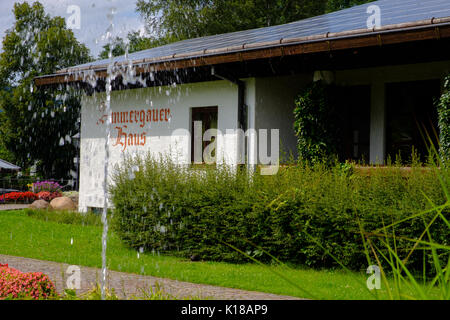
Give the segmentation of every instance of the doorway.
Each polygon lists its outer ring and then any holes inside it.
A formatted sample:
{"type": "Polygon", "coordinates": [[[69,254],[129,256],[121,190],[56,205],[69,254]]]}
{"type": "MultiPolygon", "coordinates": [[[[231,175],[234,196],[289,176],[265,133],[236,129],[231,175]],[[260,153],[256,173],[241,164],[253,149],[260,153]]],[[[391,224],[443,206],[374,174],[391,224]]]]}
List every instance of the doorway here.
{"type": "Polygon", "coordinates": [[[371,95],[371,87],[367,85],[359,86],[345,86],[339,87],[339,95],[338,109],[340,117],[339,120],[341,146],[339,148],[339,157],[341,161],[350,160],[365,163],[369,160],[370,144],[370,117],[371,95]]]}
{"type": "MultiPolygon", "coordinates": [[[[206,162],[204,158],[204,150],[211,144],[215,142],[216,137],[212,137],[211,141],[204,141],[205,132],[211,129],[218,129],[218,107],[200,107],[198,108],[192,108],[191,111],[191,162],[197,164],[201,164],[206,162]],[[201,125],[201,130],[195,130],[196,125],[201,125]],[[201,137],[194,136],[196,133],[201,135],[201,137]],[[201,141],[201,143],[197,142],[201,141]]],[[[215,160],[217,156],[215,150],[212,150],[212,156],[215,160]]]]}

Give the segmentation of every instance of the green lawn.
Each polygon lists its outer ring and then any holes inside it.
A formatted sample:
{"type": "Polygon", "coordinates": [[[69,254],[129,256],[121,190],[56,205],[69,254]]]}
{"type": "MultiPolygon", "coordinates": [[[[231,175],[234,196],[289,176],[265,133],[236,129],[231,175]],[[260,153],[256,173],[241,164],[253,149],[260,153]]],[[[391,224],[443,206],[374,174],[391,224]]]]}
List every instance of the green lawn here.
{"type": "MultiPolygon", "coordinates": [[[[192,262],[174,257],[158,255],[157,253],[143,253],[138,256],[137,252],[124,246],[116,235],[110,231],[107,256],[109,269],[118,271],[142,274],[191,282],[287,295],[305,298],[332,299],[373,299],[374,297],[364,286],[368,276],[363,273],[348,273],[344,271],[334,270],[320,271],[305,269],[293,269],[277,266],[265,267],[255,264],[237,265],[233,264],[210,262],[192,262]],[[290,281],[288,282],[274,273],[280,273],[290,281]],[[313,296],[301,291],[298,286],[313,294],[313,296]]],[[[18,256],[92,267],[101,267],[101,227],[66,224],[40,220],[30,217],[23,211],[11,211],[9,212],[0,212],[0,254],[18,256]]],[[[386,298],[386,292],[380,289],[377,293],[379,297],[386,298]]]]}

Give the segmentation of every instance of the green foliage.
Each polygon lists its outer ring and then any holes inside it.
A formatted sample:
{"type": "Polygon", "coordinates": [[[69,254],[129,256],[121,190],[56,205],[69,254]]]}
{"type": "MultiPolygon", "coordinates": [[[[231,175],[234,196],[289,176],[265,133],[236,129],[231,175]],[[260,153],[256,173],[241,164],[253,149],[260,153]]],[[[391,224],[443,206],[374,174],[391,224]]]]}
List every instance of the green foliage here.
{"type": "MultiPolygon", "coordinates": [[[[10,162],[13,162],[14,160],[12,153],[5,148],[2,137],[0,131],[0,159],[10,162]]],[[[0,127],[2,126],[1,123],[1,119],[0,122],[0,127]]]]}
{"type": "Polygon", "coordinates": [[[57,223],[66,224],[70,224],[88,226],[102,226],[101,217],[93,213],[81,213],[74,211],[62,211],[46,209],[39,210],[31,209],[25,209],[24,211],[28,216],[39,220],[48,221],[52,221],[57,223]]]}
{"type": "Polygon", "coordinates": [[[442,157],[446,159],[450,159],[450,74],[444,79],[444,91],[438,103],[439,124],[440,134],[440,141],[441,153],[442,157]]]}
{"type": "Polygon", "coordinates": [[[126,243],[137,249],[170,251],[177,252],[188,257],[195,254],[215,260],[234,261],[241,261],[245,259],[222,242],[230,241],[242,245],[245,243],[239,238],[247,238],[246,230],[241,227],[247,224],[245,213],[250,212],[255,199],[250,192],[248,176],[244,173],[235,174],[227,168],[220,170],[209,169],[192,171],[179,168],[167,159],[161,164],[149,156],[145,161],[131,162],[114,176],[116,186],[111,190],[115,208],[114,215],[116,228],[126,243]],[[132,172],[138,168],[140,172],[132,172]],[[238,205],[239,211],[234,211],[238,205]]]}
{"type": "MultiPolygon", "coordinates": [[[[322,268],[337,266],[336,262],[314,241],[319,243],[347,266],[356,271],[367,267],[359,221],[368,232],[382,228],[386,224],[401,220],[431,207],[425,194],[436,204],[445,203],[445,197],[436,174],[436,169],[430,168],[424,169],[417,165],[407,174],[397,168],[388,168],[375,171],[368,177],[340,165],[330,168],[321,163],[284,168],[275,176],[250,175],[245,172],[234,172],[227,168],[195,170],[178,167],[166,160],[161,163],[150,157],[143,159],[129,159],[114,173],[114,185],[110,188],[115,209],[113,225],[118,234],[130,247],[147,251],[155,250],[187,257],[197,255],[206,260],[241,262],[249,261],[232,246],[257,259],[266,262],[272,260],[264,251],[286,262],[322,268]]],[[[399,224],[396,228],[399,237],[418,238],[423,232],[422,217],[399,224]]],[[[450,230],[443,224],[434,224],[430,231],[437,242],[447,245],[450,238],[450,230]]],[[[423,256],[421,251],[410,256],[407,264],[414,270],[421,270],[423,256]]],[[[406,256],[411,246],[410,242],[399,240],[397,244],[399,251],[406,256]]],[[[432,215],[426,215],[422,216],[428,221],[432,215]]],[[[426,251],[427,264],[431,256],[426,251]]],[[[448,216],[448,210],[442,214],[448,216]]]]}
{"type": "Polygon", "coordinates": [[[331,12],[344,9],[347,8],[357,5],[359,5],[375,1],[376,0],[328,0],[327,3],[327,12],[331,12]]]}
{"type": "MultiPolygon", "coordinates": [[[[113,42],[113,48],[111,52],[113,57],[124,55],[127,51],[128,47],[128,53],[131,53],[144,50],[163,45],[166,43],[162,40],[160,40],[150,37],[141,36],[136,30],[132,32],[128,33],[126,41],[120,37],[116,37],[113,42]]],[[[107,43],[99,55],[99,59],[108,59],[110,51],[111,45],[107,43]]]]}
{"type": "Polygon", "coordinates": [[[304,160],[315,162],[319,162],[323,159],[330,160],[333,156],[337,154],[337,147],[339,144],[339,128],[336,122],[338,118],[336,102],[337,101],[336,88],[334,85],[328,85],[322,81],[318,81],[312,83],[301,91],[295,102],[296,107],[294,111],[295,118],[294,127],[297,138],[297,146],[300,158],[304,160]]]}
{"type": "Polygon", "coordinates": [[[79,131],[78,124],[80,105],[76,92],[69,90],[62,91],[57,89],[34,90],[33,78],[40,75],[51,74],[62,68],[88,62],[90,58],[88,49],[77,41],[72,31],[66,28],[64,19],[60,17],[51,17],[45,13],[42,5],[38,1],[30,5],[26,2],[14,5],[15,24],[7,31],[3,41],[3,51],[0,56],[0,99],[1,119],[0,136],[4,145],[14,156],[16,163],[24,169],[38,161],[38,172],[49,177],[58,178],[65,178],[70,177],[69,173],[73,166],[73,159],[78,152],[71,142],[71,137],[79,131]],[[55,157],[55,152],[63,156],[55,157]]]}
{"type": "Polygon", "coordinates": [[[175,0],[137,0],[137,10],[145,20],[149,33],[157,35],[159,39],[169,42],[193,38],[238,31],[284,24],[300,20],[356,5],[370,2],[371,0],[245,0],[216,0],[212,1],[198,0],[183,1],[175,0]]]}

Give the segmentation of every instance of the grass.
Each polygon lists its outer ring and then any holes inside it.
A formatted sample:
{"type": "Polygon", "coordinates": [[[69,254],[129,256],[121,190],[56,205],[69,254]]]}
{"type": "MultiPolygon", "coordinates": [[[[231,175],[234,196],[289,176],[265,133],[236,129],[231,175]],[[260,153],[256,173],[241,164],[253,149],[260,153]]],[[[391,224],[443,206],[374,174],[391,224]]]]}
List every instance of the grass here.
{"type": "MultiPolygon", "coordinates": [[[[154,276],[202,284],[206,284],[306,298],[351,300],[358,299],[375,299],[374,292],[370,292],[364,287],[368,276],[364,272],[358,273],[341,270],[316,270],[278,266],[264,266],[256,264],[232,264],[212,262],[194,262],[170,256],[162,256],[155,252],[139,253],[126,247],[114,233],[109,233],[107,259],[110,270],[154,276]],[[289,282],[273,275],[282,274],[289,282]],[[312,293],[308,295],[297,287],[312,293]]],[[[97,225],[82,225],[75,223],[70,224],[50,220],[41,215],[35,216],[25,211],[16,211],[0,212],[0,254],[24,257],[99,268],[101,267],[101,227],[97,225]]],[[[378,298],[385,299],[390,298],[383,288],[376,292],[378,298]]],[[[414,289],[410,292],[406,289],[408,295],[414,296],[414,289]]],[[[436,289],[430,289],[432,298],[436,289]]],[[[424,285],[422,290],[428,290],[424,285]]]]}

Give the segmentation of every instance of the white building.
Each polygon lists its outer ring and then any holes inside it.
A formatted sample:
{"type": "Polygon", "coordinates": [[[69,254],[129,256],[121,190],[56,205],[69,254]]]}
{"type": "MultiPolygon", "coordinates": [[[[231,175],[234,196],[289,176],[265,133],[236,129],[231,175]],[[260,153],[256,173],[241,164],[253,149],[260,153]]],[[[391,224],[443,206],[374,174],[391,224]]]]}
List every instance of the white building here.
{"type": "MultiPolygon", "coordinates": [[[[216,128],[224,134],[217,138],[216,162],[239,163],[242,146],[235,129],[278,129],[282,152],[296,154],[296,138],[294,130],[294,101],[302,87],[317,79],[331,81],[341,86],[343,93],[341,126],[343,132],[341,149],[343,157],[356,160],[364,158],[373,164],[384,162],[388,156],[415,146],[420,152],[423,147],[418,134],[417,121],[431,129],[436,128],[437,116],[432,99],[440,94],[442,78],[450,71],[450,2],[446,0],[417,1],[413,0],[383,0],[322,16],[285,25],[188,40],[131,54],[128,61],[123,57],[114,58],[115,68],[126,70],[113,83],[111,98],[111,139],[109,144],[110,170],[128,153],[168,154],[178,163],[192,163],[195,146],[192,142],[195,121],[202,120],[207,129],[216,128]],[[137,84],[126,82],[129,63],[140,80],[137,84]]],[[[86,93],[82,98],[82,108],[80,182],[80,209],[103,207],[103,180],[105,156],[106,118],[105,107],[105,79],[109,61],[104,60],[62,70],[56,74],[37,78],[35,84],[42,87],[65,83],[86,88],[86,93]]],[[[248,163],[260,162],[257,138],[251,135],[245,157],[248,163]]]]}

